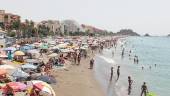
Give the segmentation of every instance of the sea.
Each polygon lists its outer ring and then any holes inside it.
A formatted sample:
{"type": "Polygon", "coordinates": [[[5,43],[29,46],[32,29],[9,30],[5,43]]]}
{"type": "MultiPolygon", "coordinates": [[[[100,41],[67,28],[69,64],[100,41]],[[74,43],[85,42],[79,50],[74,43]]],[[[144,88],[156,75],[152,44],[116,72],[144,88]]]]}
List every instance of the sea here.
{"type": "Polygon", "coordinates": [[[133,81],[132,88],[130,96],[140,96],[141,92],[141,87],[143,83],[145,81],[149,91],[156,94],[156,96],[170,96],[170,37],[126,37],[124,38],[119,39],[118,44],[116,48],[108,48],[104,49],[102,53],[98,53],[95,57],[95,67],[94,71],[96,79],[98,80],[106,94],[106,96],[129,96],[128,93],[128,76],[132,76],[131,77],[133,81]],[[120,66],[120,77],[118,81],[116,81],[117,77],[116,70],[117,70],[117,66],[120,66]],[[110,81],[110,77],[111,67],[114,67],[114,74],[113,79],[114,80],[110,81]],[[134,63],[134,58],[135,54],[139,58],[139,62],[138,64],[134,63]],[[121,53],[123,48],[125,49],[125,53],[123,57],[122,58],[121,53]],[[130,51],[131,49],[131,53],[130,55],[130,51]],[[114,55],[112,54],[114,51],[114,55]],[[142,67],[144,68],[142,71],[142,67]]]}

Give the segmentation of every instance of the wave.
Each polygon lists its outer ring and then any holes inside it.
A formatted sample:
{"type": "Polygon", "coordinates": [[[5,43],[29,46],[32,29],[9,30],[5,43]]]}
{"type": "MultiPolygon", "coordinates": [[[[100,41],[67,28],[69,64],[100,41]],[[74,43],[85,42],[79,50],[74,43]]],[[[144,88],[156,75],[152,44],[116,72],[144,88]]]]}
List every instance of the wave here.
{"type": "Polygon", "coordinates": [[[102,55],[98,56],[100,58],[104,60],[108,63],[110,63],[114,65],[116,65],[114,60],[110,58],[108,58],[104,56],[100,56],[102,55]]]}

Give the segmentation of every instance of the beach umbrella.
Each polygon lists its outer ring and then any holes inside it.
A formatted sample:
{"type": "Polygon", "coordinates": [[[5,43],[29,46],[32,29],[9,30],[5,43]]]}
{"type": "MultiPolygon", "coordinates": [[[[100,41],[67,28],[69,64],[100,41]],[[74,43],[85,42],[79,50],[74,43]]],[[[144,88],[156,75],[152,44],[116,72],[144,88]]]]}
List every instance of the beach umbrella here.
{"type": "Polygon", "coordinates": [[[59,55],[57,53],[53,53],[47,56],[51,57],[57,57],[59,55]]]}
{"type": "Polygon", "coordinates": [[[34,69],[32,70],[37,69],[37,68],[38,67],[32,64],[24,64],[26,65],[22,65],[21,68],[26,69],[34,69]]]}
{"type": "Polygon", "coordinates": [[[25,55],[25,53],[21,51],[17,51],[13,54],[16,56],[21,56],[25,55]]]}
{"type": "Polygon", "coordinates": [[[3,50],[10,51],[14,51],[18,50],[14,47],[8,47],[3,50]]]}
{"type": "Polygon", "coordinates": [[[17,69],[10,75],[16,78],[26,78],[30,75],[29,74],[25,72],[20,69],[17,69]]]}
{"type": "Polygon", "coordinates": [[[14,43],[13,47],[19,48],[20,46],[21,45],[15,44],[14,43]]]}
{"type": "Polygon", "coordinates": [[[8,56],[4,54],[0,54],[0,58],[7,58],[8,56]]]}
{"type": "Polygon", "coordinates": [[[1,75],[6,75],[7,74],[7,70],[3,69],[0,70],[0,75],[3,76],[1,75]]]}
{"type": "Polygon", "coordinates": [[[51,48],[53,49],[59,49],[59,47],[58,46],[54,46],[54,47],[51,48]]]}
{"type": "Polygon", "coordinates": [[[43,44],[41,43],[35,42],[33,45],[36,47],[39,47],[43,44]]]}
{"type": "Polygon", "coordinates": [[[31,47],[27,45],[22,47],[24,50],[30,50],[31,48],[31,47]]]}
{"type": "Polygon", "coordinates": [[[0,65],[0,70],[3,69],[8,70],[15,69],[15,67],[11,65],[0,65]]]}
{"type": "Polygon", "coordinates": [[[11,83],[7,83],[6,86],[7,86],[14,90],[15,92],[20,91],[26,90],[26,86],[27,87],[24,83],[18,82],[9,82],[11,83]]]}
{"type": "Polygon", "coordinates": [[[37,59],[26,59],[26,62],[29,63],[38,63],[41,62],[37,59]]]}
{"type": "Polygon", "coordinates": [[[53,77],[47,76],[43,75],[45,76],[39,76],[35,79],[38,80],[40,80],[50,84],[55,83],[57,83],[56,79],[53,77]]]}
{"type": "Polygon", "coordinates": [[[27,53],[36,54],[40,53],[39,52],[38,50],[34,49],[32,50],[28,50],[27,53]]]}
{"type": "Polygon", "coordinates": [[[48,49],[48,46],[43,45],[42,44],[41,49],[48,49]]]}
{"type": "Polygon", "coordinates": [[[32,48],[30,46],[26,45],[21,47],[20,46],[20,50],[26,52],[27,50],[31,50],[32,48]]]}
{"type": "Polygon", "coordinates": [[[39,45],[41,43],[35,42],[34,45],[39,45]]]}
{"type": "Polygon", "coordinates": [[[32,82],[34,88],[38,89],[41,93],[42,92],[50,94],[50,96],[56,96],[56,95],[53,89],[50,85],[45,82],[38,80],[34,80],[30,81],[32,82]]]}
{"type": "Polygon", "coordinates": [[[60,44],[55,47],[61,48],[65,48],[66,47],[68,43],[62,43],[64,44],[60,44]]]}

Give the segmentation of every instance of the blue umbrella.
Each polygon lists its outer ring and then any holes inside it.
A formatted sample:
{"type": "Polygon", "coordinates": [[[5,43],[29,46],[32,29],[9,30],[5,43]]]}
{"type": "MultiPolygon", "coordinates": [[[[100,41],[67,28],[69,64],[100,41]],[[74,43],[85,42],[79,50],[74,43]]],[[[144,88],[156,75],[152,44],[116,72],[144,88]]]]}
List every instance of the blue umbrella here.
{"type": "Polygon", "coordinates": [[[11,76],[18,78],[26,78],[30,75],[29,74],[25,72],[20,69],[18,69],[14,71],[11,76]]]}
{"type": "Polygon", "coordinates": [[[23,46],[19,49],[21,50],[25,52],[25,51],[33,49],[29,46],[27,45],[25,46],[23,46]]]}
{"type": "Polygon", "coordinates": [[[43,75],[45,76],[40,76],[36,78],[36,80],[40,80],[50,84],[55,83],[57,83],[56,79],[53,77],[47,76],[43,75]]]}

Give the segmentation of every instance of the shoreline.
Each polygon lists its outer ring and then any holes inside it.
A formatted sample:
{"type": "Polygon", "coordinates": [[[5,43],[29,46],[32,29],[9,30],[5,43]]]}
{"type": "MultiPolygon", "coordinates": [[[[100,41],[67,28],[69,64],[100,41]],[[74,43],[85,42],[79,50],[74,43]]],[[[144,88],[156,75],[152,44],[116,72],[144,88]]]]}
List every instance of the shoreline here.
{"type": "Polygon", "coordinates": [[[94,57],[97,54],[96,53],[92,54],[88,54],[91,56],[85,59],[83,58],[80,65],[71,64],[71,62],[70,63],[71,65],[67,68],[62,70],[56,70],[52,73],[56,78],[58,82],[56,85],[52,85],[53,88],[56,93],[56,96],[106,96],[106,95],[103,90],[101,85],[95,77],[94,70],[88,69],[89,68],[89,64],[90,58],[94,57]]]}

